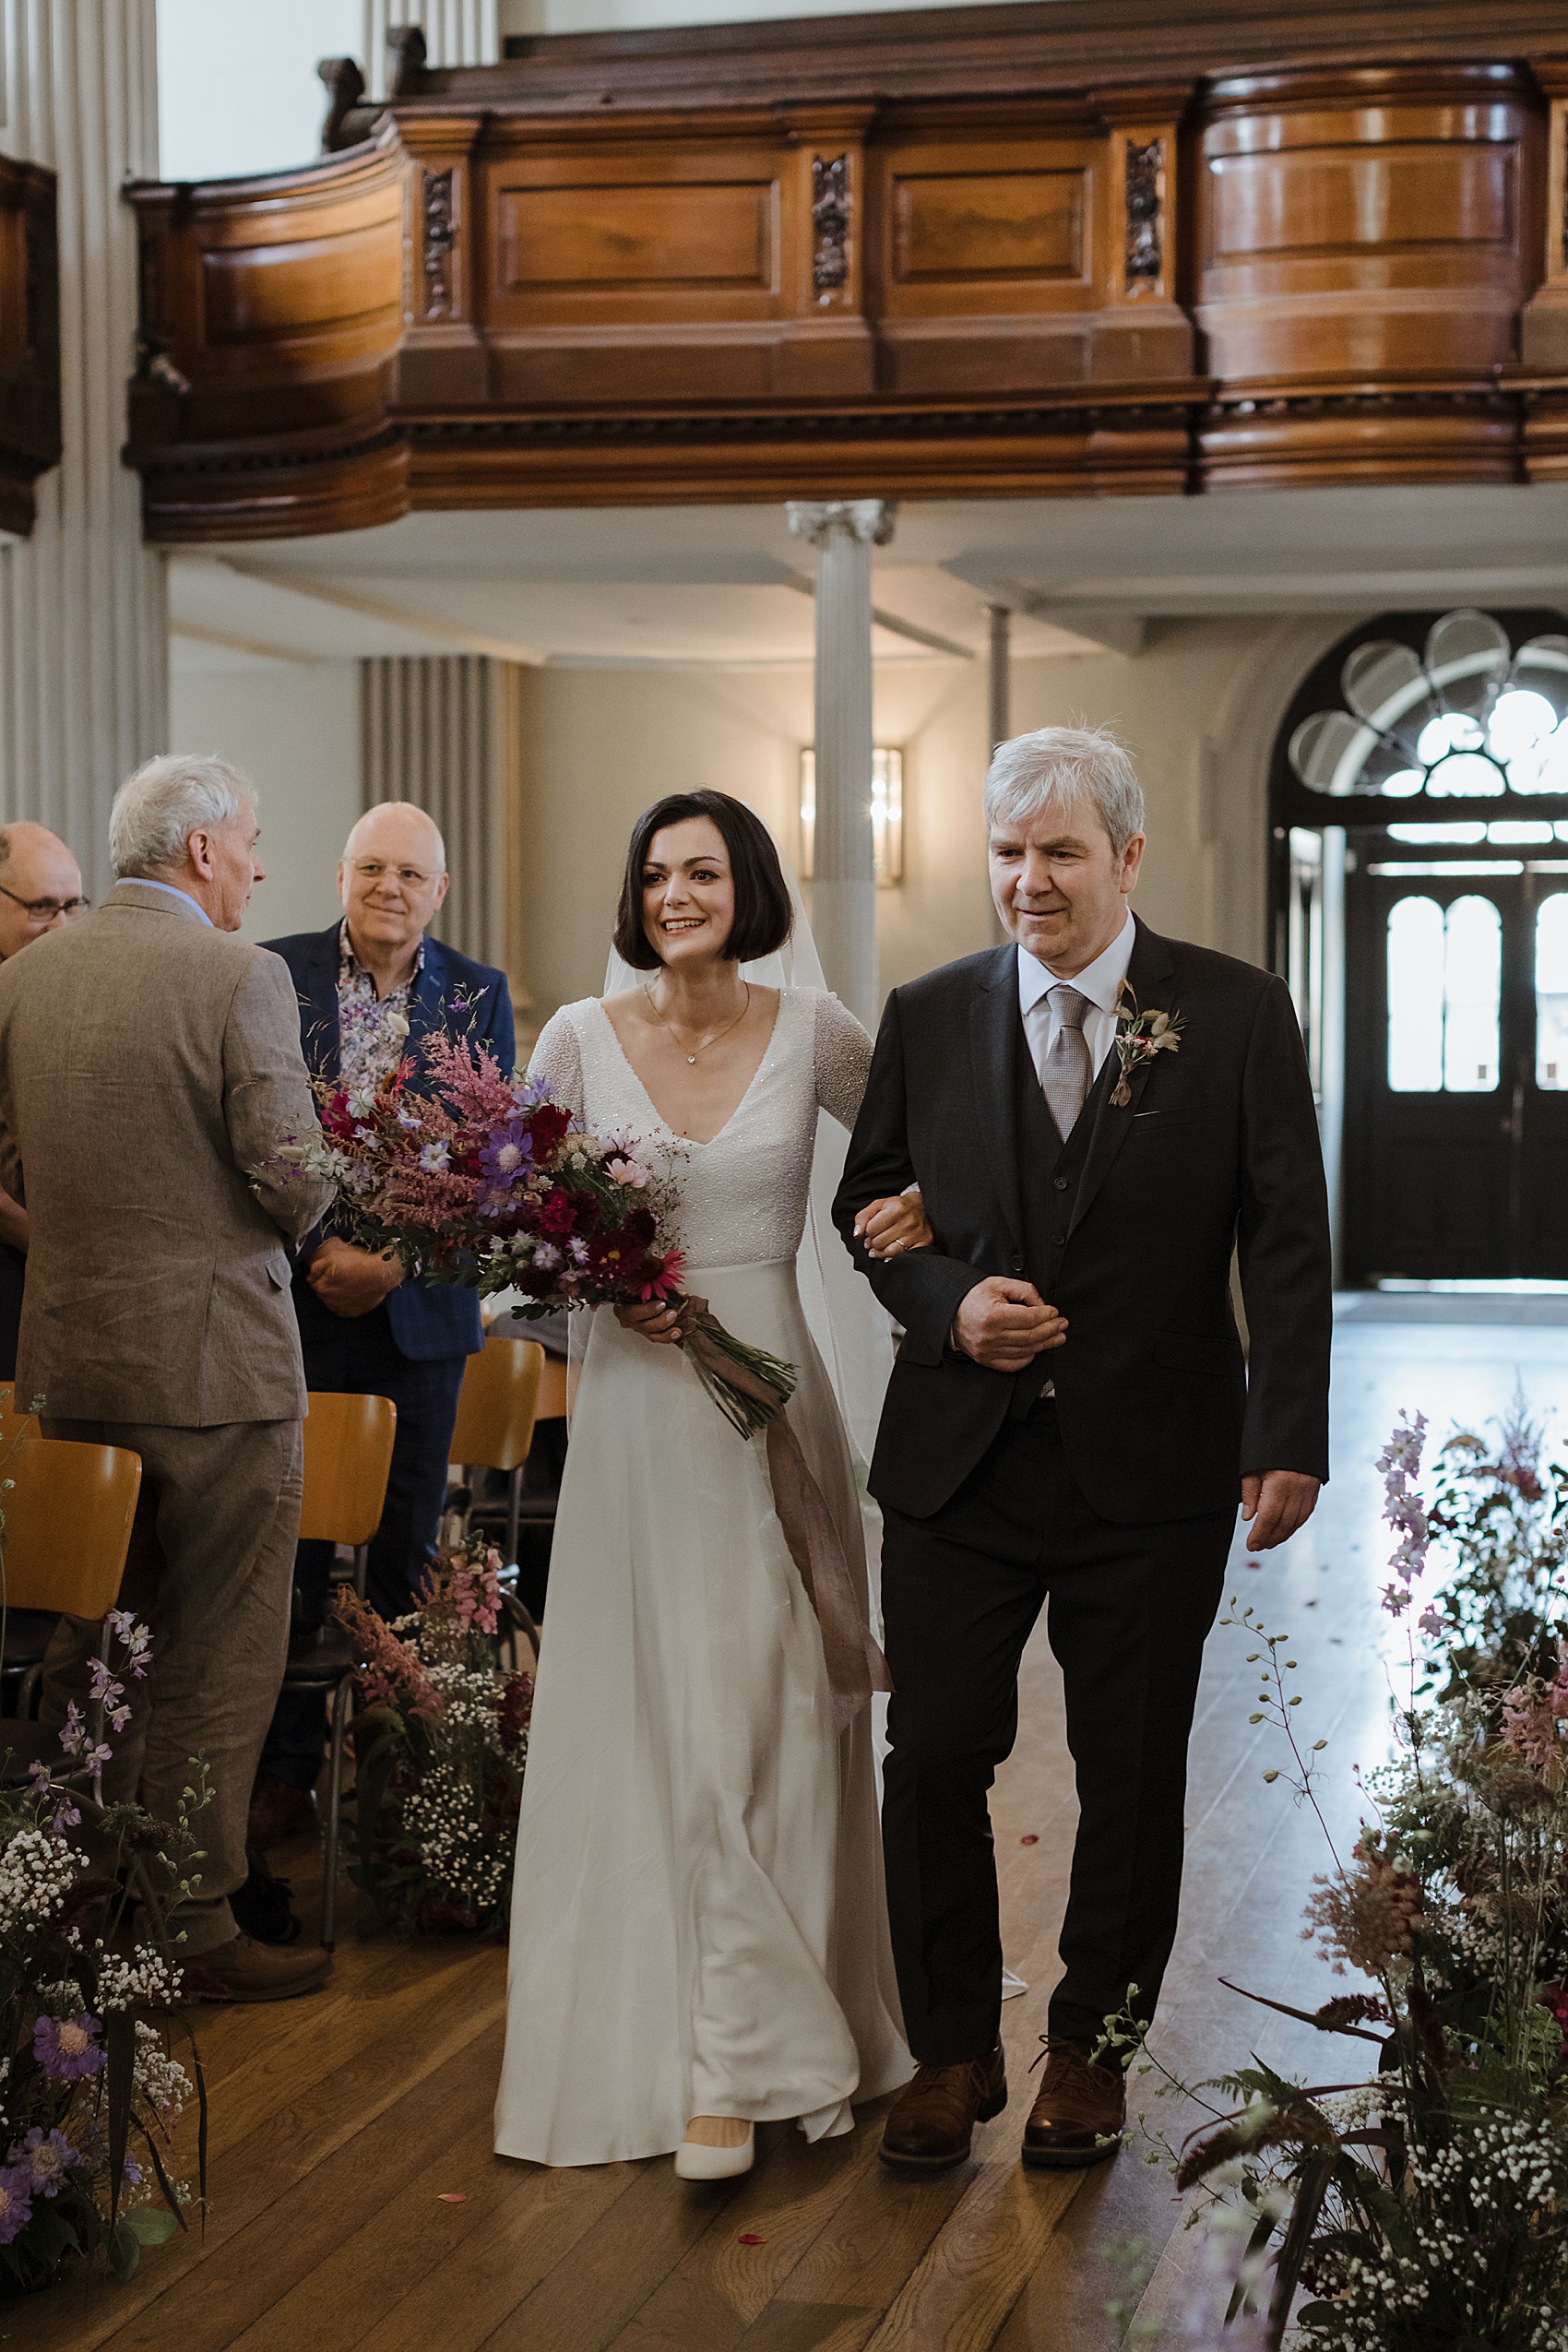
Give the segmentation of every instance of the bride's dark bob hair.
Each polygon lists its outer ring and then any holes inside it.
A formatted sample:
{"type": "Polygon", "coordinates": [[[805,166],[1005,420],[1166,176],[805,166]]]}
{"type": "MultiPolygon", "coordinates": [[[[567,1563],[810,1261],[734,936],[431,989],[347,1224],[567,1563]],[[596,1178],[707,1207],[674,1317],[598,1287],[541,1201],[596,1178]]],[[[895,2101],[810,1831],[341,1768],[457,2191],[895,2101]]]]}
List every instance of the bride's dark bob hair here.
{"type": "Polygon", "coordinates": [[[753,811],[738,800],[717,790],[699,790],[665,796],[641,814],[631,836],[614,927],[614,946],[623,960],[636,969],[658,969],[661,960],[645,930],[642,878],[652,838],[662,829],[697,817],[710,820],[723,838],[733,879],[735,912],[725,951],[726,960],[747,963],[776,952],[790,939],[793,909],[778,854],[768,830],[753,811]]]}

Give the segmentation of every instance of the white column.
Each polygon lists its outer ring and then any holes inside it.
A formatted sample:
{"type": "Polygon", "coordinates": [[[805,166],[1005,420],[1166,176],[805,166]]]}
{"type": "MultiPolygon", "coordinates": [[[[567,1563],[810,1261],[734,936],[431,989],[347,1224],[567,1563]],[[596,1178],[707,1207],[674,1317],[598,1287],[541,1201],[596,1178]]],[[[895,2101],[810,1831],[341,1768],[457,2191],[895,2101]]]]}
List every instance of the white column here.
{"type": "Polygon", "coordinates": [[[363,0],[363,64],[369,97],[377,101],[386,95],[386,35],[393,29],[418,24],[425,33],[428,65],[444,67],[481,65],[498,62],[501,54],[497,0],[363,0]]]}
{"type": "Polygon", "coordinates": [[[873,707],[871,547],[887,543],[893,534],[897,508],[886,501],[789,502],[789,528],[818,550],[815,603],[815,813],[812,921],[828,984],[873,1034],[879,1018],[872,817],[873,707]]]}
{"type": "Polygon", "coordinates": [[[158,169],[155,0],[4,0],[5,105],[0,141],[10,153],[57,172],[64,460],[37,482],[37,522],[30,540],[0,540],[0,817],[33,817],[58,831],[77,855],[90,896],[108,886],[106,814],[116,786],[137,764],[166,744],[168,639],[164,560],[143,546],[138,478],[121,462],[137,329],[137,250],[133,217],[119,192],[126,176],[155,176],[158,169]]]}
{"type": "Polygon", "coordinates": [[[504,967],[508,959],[505,924],[507,695],[515,691],[516,667],[483,656],[368,659],[362,662],[362,808],[389,800],[409,800],[427,811],[443,831],[451,878],[447,899],[432,926],[437,936],[482,963],[504,967]]]}

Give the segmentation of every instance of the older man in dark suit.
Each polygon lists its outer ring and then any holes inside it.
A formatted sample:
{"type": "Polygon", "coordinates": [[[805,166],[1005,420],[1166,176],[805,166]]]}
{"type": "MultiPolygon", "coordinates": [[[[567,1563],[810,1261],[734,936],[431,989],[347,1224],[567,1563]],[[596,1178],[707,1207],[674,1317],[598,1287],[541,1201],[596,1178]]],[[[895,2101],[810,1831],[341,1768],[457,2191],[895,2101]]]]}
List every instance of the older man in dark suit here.
{"type": "MultiPolygon", "coordinates": [[[[271,941],[296,980],[304,1054],[313,1075],[339,1080],[350,1092],[370,1089],[432,1035],[466,1038],[511,1073],[516,1056],[513,1015],[505,976],[427,935],[448,888],[445,844],[433,819],[411,802],[385,802],[365,813],[350,832],[338,873],[344,918],[325,931],[271,941]]],[[[330,1218],[302,1247],[292,1286],[309,1388],[386,1396],[398,1408],[397,1435],[384,1515],[369,1555],[368,1596],[387,1617],[405,1611],[434,1555],[459,1391],[467,1358],[484,1344],[476,1294],[406,1277],[397,1261],[363,1251],[332,1229],[330,1218]]],[[[251,1843],[266,1847],[310,1816],[322,1756],[324,1716],[320,1698],[285,1693],[263,1756],[252,1809],[251,1843]]],[[[326,1615],[332,1547],[302,1541],[296,1570],[296,1639],[309,1643],[326,1615]]]]}
{"type": "Polygon", "coordinates": [[[884,1814],[890,1917],[909,2038],[921,2070],[888,2118],[882,2153],[894,2168],[920,2174],[963,2161],[975,2121],[998,2113],[1007,2097],[998,2031],[1002,1961],[987,1792],[1016,1736],[1018,1661],[1043,1603],[1063,1679],[1081,1812],[1041,2083],[1025,2134],[1025,2162],[1071,2168],[1111,2152],[1125,2114],[1120,2065],[1096,2055],[1104,2019],[1125,2007],[1150,2018],[1175,1935],[1182,1871],[1186,1753],[1205,1639],[1216,1615],[1239,1496],[1255,1550],[1283,1541],[1308,1517],[1326,1472],[1331,1261],[1324,1177],[1302,1040],[1284,983],[1258,968],[1153,932],[1129,911],[1144,845],[1142,794],[1123,749],[1102,732],[1049,728],[1000,747],[985,786],[992,892],[1011,944],[930,973],[890,996],[835,1213],[847,1238],[868,1203],[918,1182],[937,1240],[930,1251],[860,1265],[904,1329],[869,1481],[885,1512],[883,1592],[893,1683],[884,1814]],[[1251,1345],[1245,1362],[1229,1293],[1237,1252],[1251,1345]]]}

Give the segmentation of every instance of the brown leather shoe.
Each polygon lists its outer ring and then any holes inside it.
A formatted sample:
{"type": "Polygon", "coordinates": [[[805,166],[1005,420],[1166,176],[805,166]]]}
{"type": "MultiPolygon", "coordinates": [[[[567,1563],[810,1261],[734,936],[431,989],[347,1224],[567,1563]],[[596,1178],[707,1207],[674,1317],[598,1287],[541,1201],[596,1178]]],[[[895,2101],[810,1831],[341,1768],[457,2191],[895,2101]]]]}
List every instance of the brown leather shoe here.
{"type": "Polygon", "coordinates": [[[991,2120],[1006,2107],[1007,2094],[1003,2049],[999,2043],[986,2057],[941,2066],[921,2065],[888,2116],[880,2150],[882,2160],[896,2171],[921,2175],[946,2170],[968,2159],[974,2123],[991,2120]]]}
{"type": "Polygon", "coordinates": [[[285,2000],[318,1989],[332,1970],[331,1954],[316,1946],[302,1952],[261,1944],[242,1931],[226,1942],[183,1961],[181,2002],[257,2002],[285,2000]]]}
{"type": "Polygon", "coordinates": [[[265,1852],[292,1834],[317,1826],[317,1810],[314,1790],[299,1788],[267,1775],[258,1775],[254,1784],[247,1815],[246,1844],[265,1852]]]}
{"type": "Polygon", "coordinates": [[[1022,2153],[1025,2165],[1062,2168],[1083,2168],[1106,2159],[1119,2150],[1125,2121],[1125,2080],[1121,2069],[1091,2062],[1087,2049],[1073,2042],[1044,2037],[1046,2054],[1044,2075],[1026,2128],[1022,2153]]]}

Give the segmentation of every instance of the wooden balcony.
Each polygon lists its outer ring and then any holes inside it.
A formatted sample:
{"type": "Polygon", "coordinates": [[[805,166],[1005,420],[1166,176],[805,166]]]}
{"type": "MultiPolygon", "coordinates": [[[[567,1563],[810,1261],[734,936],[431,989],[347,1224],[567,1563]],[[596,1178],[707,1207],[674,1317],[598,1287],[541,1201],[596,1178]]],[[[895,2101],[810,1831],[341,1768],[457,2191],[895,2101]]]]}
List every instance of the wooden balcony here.
{"type": "Polygon", "coordinates": [[[1429,0],[1416,21],[1365,0],[1324,0],[1305,15],[1220,0],[1198,17],[1166,0],[1051,5],[530,42],[501,67],[426,73],[414,47],[389,107],[358,116],[361,142],[309,169],[262,180],[133,189],[144,252],[144,364],[132,387],[130,458],[144,473],[148,533],[164,541],[276,536],[380,522],[414,507],[895,494],[1172,492],[1266,483],[1568,478],[1568,34],[1558,0],[1429,0]]]}
{"type": "Polygon", "coordinates": [[[35,522],[35,481],[59,461],[62,445],[55,176],[53,172],[0,155],[0,529],[26,538],[35,522]]]}

